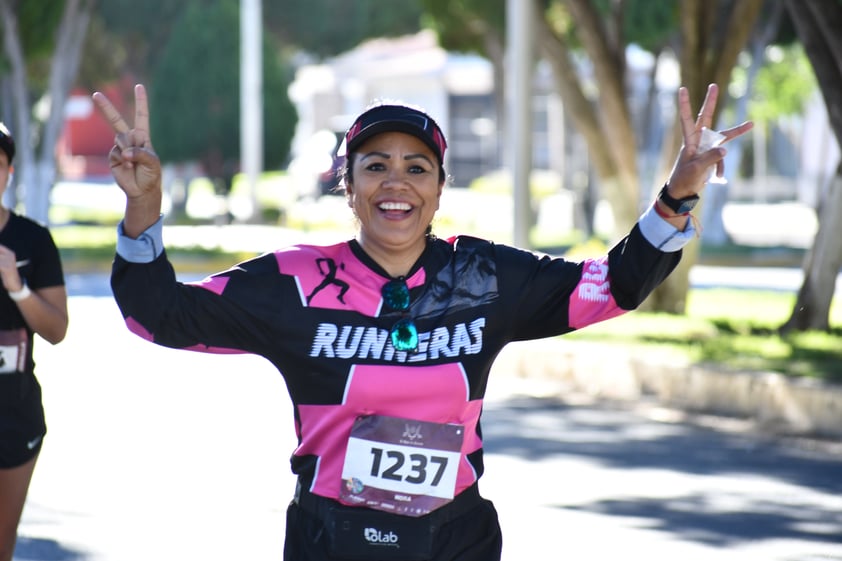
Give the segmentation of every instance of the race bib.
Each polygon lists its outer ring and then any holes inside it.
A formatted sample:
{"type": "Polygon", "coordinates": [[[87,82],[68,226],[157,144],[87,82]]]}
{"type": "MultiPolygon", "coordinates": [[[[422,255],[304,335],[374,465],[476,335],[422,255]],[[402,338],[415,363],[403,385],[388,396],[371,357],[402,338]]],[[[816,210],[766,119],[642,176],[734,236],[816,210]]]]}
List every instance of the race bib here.
{"type": "Polygon", "coordinates": [[[454,495],[464,433],[463,425],[435,423],[375,415],[357,418],[351,431],[342,473],[341,501],[349,505],[356,505],[412,517],[422,516],[450,502],[454,495]]]}
{"type": "Polygon", "coordinates": [[[27,336],[24,328],[13,330],[0,330],[0,374],[10,374],[24,371],[26,364],[27,336]]]}

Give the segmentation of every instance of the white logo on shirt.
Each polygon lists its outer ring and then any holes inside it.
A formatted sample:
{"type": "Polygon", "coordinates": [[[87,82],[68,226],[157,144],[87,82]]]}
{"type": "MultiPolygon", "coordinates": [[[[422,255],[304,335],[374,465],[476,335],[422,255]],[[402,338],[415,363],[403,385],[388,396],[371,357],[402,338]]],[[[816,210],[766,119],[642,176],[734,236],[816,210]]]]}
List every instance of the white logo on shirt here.
{"type": "Polygon", "coordinates": [[[415,362],[477,354],[481,352],[483,344],[483,331],[487,320],[482,316],[467,324],[463,323],[455,324],[452,328],[438,327],[428,332],[419,332],[419,346],[415,353],[396,351],[392,345],[387,330],[371,327],[348,325],[341,326],[331,323],[322,323],[317,327],[310,353],[311,357],[374,359],[391,360],[402,362],[415,362]]]}
{"type": "Polygon", "coordinates": [[[384,533],[383,531],[373,528],[365,528],[364,533],[365,539],[370,543],[380,545],[387,545],[395,547],[399,547],[399,539],[398,535],[391,531],[384,533]]]}

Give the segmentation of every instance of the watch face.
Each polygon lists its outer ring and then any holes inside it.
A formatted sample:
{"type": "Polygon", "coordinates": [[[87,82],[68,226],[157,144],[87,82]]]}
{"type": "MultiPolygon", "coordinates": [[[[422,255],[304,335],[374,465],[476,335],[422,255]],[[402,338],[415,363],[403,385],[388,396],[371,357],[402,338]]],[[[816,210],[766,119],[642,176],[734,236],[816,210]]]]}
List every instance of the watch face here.
{"type": "Polygon", "coordinates": [[[699,199],[700,198],[696,197],[685,199],[680,200],[680,207],[676,210],[677,214],[683,214],[692,211],[698,203],[699,199]]]}
{"type": "Polygon", "coordinates": [[[697,204],[700,199],[701,198],[697,195],[681,199],[676,199],[670,196],[665,185],[659,193],[659,199],[662,201],[677,214],[684,214],[690,212],[697,204]]]}

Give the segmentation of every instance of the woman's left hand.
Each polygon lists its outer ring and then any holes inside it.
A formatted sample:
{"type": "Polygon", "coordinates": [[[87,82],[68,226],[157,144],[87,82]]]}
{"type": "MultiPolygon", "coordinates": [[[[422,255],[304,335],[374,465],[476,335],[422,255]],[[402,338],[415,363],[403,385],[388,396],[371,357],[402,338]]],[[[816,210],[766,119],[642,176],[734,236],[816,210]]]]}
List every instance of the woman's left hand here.
{"type": "MultiPolygon", "coordinates": [[[[710,174],[710,168],[715,166],[717,177],[724,174],[724,158],[727,151],[720,146],[704,151],[699,151],[703,128],[710,128],[718,97],[719,91],[717,84],[710,84],[701,109],[696,119],[693,119],[689,93],[686,87],[681,87],[678,92],[679,117],[683,136],[683,144],[668,181],[668,189],[671,197],[678,199],[700,194],[710,174]]],[[[725,137],[721,145],[753,129],[753,122],[747,121],[740,125],[717,132],[725,137]]]]}

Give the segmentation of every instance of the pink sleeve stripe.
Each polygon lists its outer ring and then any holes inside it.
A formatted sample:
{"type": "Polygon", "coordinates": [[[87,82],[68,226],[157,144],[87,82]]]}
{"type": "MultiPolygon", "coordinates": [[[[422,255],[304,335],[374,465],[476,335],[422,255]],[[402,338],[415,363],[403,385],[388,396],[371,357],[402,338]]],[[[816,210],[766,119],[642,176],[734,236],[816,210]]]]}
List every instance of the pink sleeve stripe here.
{"type": "Polygon", "coordinates": [[[225,288],[229,280],[229,277],[221,276],[215,277],[208,277],[200,281],[191,282],[185,283],[203,288],[218,295],[221,295],[225,288]]]}
{"type": "Polygon", "coordinates": [[[570,326],[577,329],[621,315],[627,311],[619,307],[610,292],[610,283],[607,256],[599,259],[589,259],[584,261],[582,276],[579,283],[570,298],[569,319],[570,326]]]}
{"type": "Polygon", "coordinates": [[[150,332],[132,317],[125,318],[125,322],[130,332],[131,332],[148,341],[153,341],[153,334],[150,332]]]}

